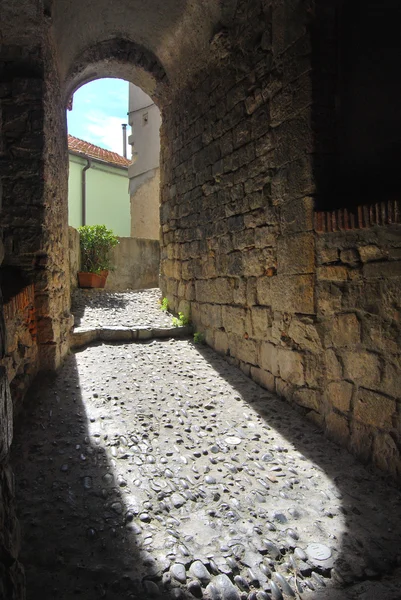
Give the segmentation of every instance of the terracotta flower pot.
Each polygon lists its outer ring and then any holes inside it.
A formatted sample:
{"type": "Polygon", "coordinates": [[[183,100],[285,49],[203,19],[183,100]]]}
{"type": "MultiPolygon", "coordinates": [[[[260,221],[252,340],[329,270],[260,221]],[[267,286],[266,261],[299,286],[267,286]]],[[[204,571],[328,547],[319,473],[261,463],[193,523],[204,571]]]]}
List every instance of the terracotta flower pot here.
{"type": "Polygon", "coordinates": [[[104,288],[105,286],[106,281],[109,271],[107,270],[103,270],[100,272],[100,276],[102,279],[102,284],[98,287],[104,288]]]}
{"type": "Polygon", "coordinates": [[[84,272],[78,272],[78,279],[79,287],[84,288],[104,288],[106,280],[106,277],[96,273],[84,272]]]}

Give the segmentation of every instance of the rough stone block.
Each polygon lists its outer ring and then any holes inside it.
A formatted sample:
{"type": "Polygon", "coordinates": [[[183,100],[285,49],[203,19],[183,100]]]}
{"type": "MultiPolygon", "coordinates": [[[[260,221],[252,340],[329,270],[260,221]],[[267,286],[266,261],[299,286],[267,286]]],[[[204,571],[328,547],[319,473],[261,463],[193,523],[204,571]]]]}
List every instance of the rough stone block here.
{"type": "Polygon", "coordinates": [[[349,313],[343,314],[337,316],[332,323],[328,333],[328,337],[329,339],[335,347],[347,347],[354,346],[360,343],[361,339],[361,328],[360,323],[357,317],[354,313],[349,313]]]}
{"type": "Polygon", "coordinates": [[[257,304],[257,281],[259,281],[255,278],[251,277],[246,279],[246,305],[248,306],[252,306],[257,304]]]}
{"type": "Polygon", "coordinates": [[[268,329],[271,325],[271,315],[268,309],[263,307],[253,306],[251,310],[252,334],[254,338],[262,340],[266,338],[268,329]]]}
{"type": "Polygon", "coordinates": [[[396,409],[396,405],[395,401],[383,395],[364,388],[359,388],[354,408],[354,415],[356,419],[365,424],[379,429],[388,430],[392,428],[392,422],[396,409]]]}
{"type": "Polygon", "coordinates": [[[287,400],[291,401],[294,390],[294,387],[289,383],[285,381],[279,377],[275,377],[275,390],[277,394],[281,397],[285,398],[287,400]]]}
{"type": "Polygon", "coordinates": [[[278,348],[272,344],[267,342],[262,342],[260,349],[260,356],[259,363],[261,367],[265,370],[271,372],[275,376],[279,376],[278,355],[278,348]]]}
{"type": "Polygon", "coordinates": [[[140,340],[144,340],[151,339],[153,334],[153,333],[151,328],[144,327],[142,328],[137,328],[135,331],[135,339],[140,340]]]}
{"type": "Polygon", "coordinates": [[[237,358],[245,363],[248,363],[252,365],[257,365],[258,361],[257,359],[258,355],[258,346],[256,341],[250,339],[246,339],[238,337],[236,341],[235,347],[236,347],[235,355],[237,358]]]}
{"type": "Polygon", "coordinates": [[[373,447],[373,461],[375,465],[384,471],[390,473],[399,480],[401,477],[401,459],[399,450],[392,436],[386,433],[378,433],[375,437],[373,447]]]}
{"type": "Polygon", "coordinates": [[[350,351],[342,354],[342,360],[344,367],[344,378],[369,387],[377,388],[380,382],[380,363],[378,355],[369,352],[359,351],[350,351]]]}
{"type": "MultiPolygon", "coordinates": [[[[310,71],[303,74],[293,82],[284,87],[281,91],[274,96],[271,101],[271,119],[274,124],[285,122],[292,117],[294,113],[298,113],[308,107],[313,102],[312,93],[312,79],[310,71]]],[[[294,128],[296,132],[296,142],[300,136],[304,146],[304,151],[309,152],[313,151],[313,142],[311,132],[308,132],[308,125],[307,118],[305,125],[300,118],[295,119],[294,128]]],[[[286,137],[292,135],[285,130],[283,133],[286,137]]],[[[288,23],[286,23],[285,29],[288,30],[288,23]]]]}
{"type": "Polygon", "coordinates": [[[348,271],[347,267],[339,265],[334,265],[332,266],[322,266],[317,269],[317,279],[320,281],[348,281],[348,271]]]}
{"type": "Polygon", "coordinates": [[[354,387],[352,384],[346,381],[339,381],[335,382],[332,382],[328,384],[325,395],[327,403],[332,407],[337,408],[340,412],[348,413],[350,409],[352,395],[354,387]]]}
{"type": "Polygon", "coordinates": [[[56,343],[60,336],[60,326],[59,322],[55,319],[50,317],[42,317],[37,320],[38,342],[42,344],[56,343]]]}
{"type": "Polygon", "coordinates": [[[292,313],[309,314],[314,314],[314,280],[313,275],[278,275],[271,278],[271,306],[275,310],[292,313]]]}
{"type": "Polygon", "coordinates": [[[133,333],[130,328],[124,327],[120,327],[117,326],[109,328],[105,327],[99,331],[99,338],[103,341],[128,341],[133,339],[133,333]]]}
{"type": "Polygon", "coordinates": [[[209,328],[207,328],[204,333],[205,337],[205,342],[208,346],[213,347],[214,347],[215,343],[215,332],[213,329],[209,328]]]}
{"type": "Polygon", "coordinates": [[[338,248],[324,248],[326,247],[321,248],[320,245],[317,250],[319,264],[335,263],[338,261],[339,257],[339,252],[338,248]]]}
{"type": "Polygon", "coordinates": [[[241,305],[246,305],[247,303],[246,297],[247,289],[247,281],[244,279],[235,279],[233,289],[233,300],[234,304],[241,305]]]}
{"type": "Polygon", "coordinates": [[[266,306],[271,306],[271,278],[265,276],[257,279],[256,282],[256,296],[258,304],[266,306]]]}
{"type": "Polygon", "coordinates": [[[341,262],[342,262],[349,265],[354,266],[359,262],[359,255],[356,249],[350,248],[349,249],[345,249],[340,251],[340,258],[341,262]]]}
{"type": "Polygon", "coordinates": [[[304,356],[304,364],[305,384],[309,387],[314,388],[318,388],[323,387],[324,377],[324,362],[321,354],[314,354],[307,352],[304,356]]]}
{"type": "Polygon", "coordinates": [[[380,279],[388,278],[401,277],[401,261],[391,261],[387,262],[374,262],[365,264],[363,268],[363,276],[368,279],[371,278],[382,278],[380,279]]]}
{"type": "Polygon", "coordinates": [[[215,332],[214,343],[214,347],[216,351],[222,354],[227,354],[228,350],[228,337],[226,333],[219,330],[215,332]]]}
{"type": "Polygon", "coordinates": [[[40,369],[43,371],[52,371],[57,369],[60,365],[62,358],[64,358],[61,354],[61,345],[54,343],[49,343],[47,344],[42,344],[40,347],[40,369]]]}
{"type": "Polygon", "coordinates": [[[191,313],[191,303],[184,299],[180,299],[179,302],[178,307],[178,311],[176,312],[180,312],[183,313],[186,317],[190,317],[191,313]]]}
{"type": "Polygon", "coordinates": [[[319,391],[313,389],[307,388],[302,388],[295,391],[293,395],[293,399],[295,403],[303,407],[311,409],[315,411],[319,411],[320,407],[320,401],[321,395],[319,391]]]}
{"type": "Polygon", "coordinates": [[[280,209],[280,218],[281,232],[284,234],[309,231],[312,231],[314,226],[313,217],[314,200],[310,197],[306,197],[284,203],[280,209]]]}
{"type": "Polygon", "coordinates": [[[243,336],[245,332],[245,325],[246,311],[244,308],[228,306],[222,306],[222,317],[223,325],[226,331],[235,333],[240,336],[243,336]]]}
{"type": "Polygon", "coordinates": [[[401,398],[401,357],[400,357],[397,365],[397,361],[391,362],[386,362],[384,366],[382,380],[380,386],[380,390],[387,394],[396,398],[401,398]]]}
{"type": "MultiPolygon", "coordinates": [[[[308,109],[273,128],[273,137],[275,148],[275,161],[277,166],[281,166],[296,159],[312,152],[314,143],[313,134],[313,130],[310,117],[310,109],[308,109]]],[[[272,99],[274,103],[276,98],[272,99]]]]}
{"type": "Polygon", "coordinates": [[[91,328],[77,327],[70,335],[70,344],[71,348],[78,348],[88,344],[92,342],[97,339],[99,335],[99,330],[91,328]]]}
{"type": "Polygon", "coordinates": [[[265,265],[264,256],[262,251],[258,249],[252,249],[254,250],[243,251],[242,260],[242,267],[243,269],[242,274],[246,277],[258,277],[264,274],[265,270],[265,265]]]}
{"type": "Polygon", "coordinates": [[[251,248],[254,246],[255,234],[255,229],[247,229],[240,232],[235,232],[232,236],[232,242],[234,249],[239,250],[243,250],[246,248],[251,248]]]}
{"type": "Polygon", "coordinates": [[[350,435],[349,426],[348,422],[346,418],[333,412],[331,412],[326,418],[326,426],[329,437],[343,445],[347,445],[350,435]]]}
{"type": "Polygon", "coordinates": [[[288,336],[299,346],[303,349],[316,353],[322,351],[322,345],[318,331],[315,324],[310,323],[306,323],[298,319],[293,318],[288,329],[288,336]]]}
{"type": "Polygon", "coordinates": [[[287,202],[307,196],[315,193],[315,182],[313,174],[313,162],[311,156],[305,156],[284,166],[277,170],[272,180],[272,199],[278,203],[287,202]]]}
{"type": "Polygon", "coordinates": [[[324,315],[330,315],[330,316],[334,313],[340,312],[343,308],[342,303],[343,295],[342,297],[342,292],[337,286],[333,286],[330,282],[321,283],[318,285],[316,294],[317,298],[317,310],[319,314],[324,315]]]}
{"type": "Polygon", "coordinates": [[[227,261],[227,265],[225,269],[221,270],[220,271],[222,275],[229,275],[232,277],[241,277],[243,273],[243,266],[244,256],[242,252],[233,252],[226,257],[227,261]]]}
{"type": "Polygon", "coordinates": [[[349,447],[350,451],[356,455],[360,460],[367,461],[371,458],[373,437],[371,428],[362,424],[355,420],[351,423],[351,437],[349,447]]]}
{"type": "Polygon", "coordinates": [[[197,280],[195,283],[196,300],[200,302],[224,304],[231,304],[233,301],[233,285],[232,280],[225,278],[218,278],[210,280],[197,280]]]}
{"type": "Polygon", "coordinates": [[[255,241],[255,247],[259,248],[272,247],[276,246],[277,235],[274,226],[266,226],[262,227],[254,229],[255,241]]]}
{"type": "Polygon", "coordinates": [[[250,374],[253,380],[264,388],[271,392],[275,392],[275,380],[274,376],[270,372],[260,368],[251,366],[250,374]]]}
{"type": "Polygon", "coordinates": [[[314,244],[314,236],[313,232],[279,236],[277,246],[277,269],[279,275],[288,275],[308,273],[313,273],[315,267],[314,244]]]}
{"type": "Polygon", "coordinates": [[[200,320],[202,325],[211,327],[215,329],[219,329],[223,326],[222,309],[221,305],[203,304],[199,306],[199,310],[200,320]]]}
{"type": "Polygon", "coordinates": [[[300,386],[304,385],[305,380],[304,375],[304,371],[303,358],[301,354],[290,349],[278,348],[278,362],[280,377],[285,381],[300,386]]]}
{"type": "Polygon", "coordinates": [[[314,424],[321,429],[324,427],[324,416],[321,414],[313,410],[311,410],[306,414],[306,418],[314,424]]]}
{"type": "Polygon", "coordinates": [[[8,454],[12,442],[13,432],[13,406],[7,378],[5,367],[0,367],[0,464],[2,463],[8,454]]]}
{"type": "Polygon", "coordinates": [[[385,250],[375,245],[367,245],[358,247],[359,255],[362,262],[366,263],[372,261],[380,260],[385,257],[385,250]]]}

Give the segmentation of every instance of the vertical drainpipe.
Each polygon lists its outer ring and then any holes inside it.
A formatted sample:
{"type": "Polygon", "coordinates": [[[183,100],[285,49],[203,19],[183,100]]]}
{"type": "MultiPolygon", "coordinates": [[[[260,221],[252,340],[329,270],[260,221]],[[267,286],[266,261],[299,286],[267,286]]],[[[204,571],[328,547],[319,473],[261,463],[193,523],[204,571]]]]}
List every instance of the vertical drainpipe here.
{"type": "Polygon", "coordinates": [[[122,124],[123,143],[123,154],[124,158],[127,158],[127,135],[126,131],[127,127],[127,124],[122,124]]]}
{"type": "Polygon", "coordinates": [[[81,190],[82,210],[82,225],[86,225],[86,172],[91,166],[92,165],[91,160],[89,157],[85,156],[85,157],[87,161],[87,165],[82,169],[81,178],[81,190]]]}

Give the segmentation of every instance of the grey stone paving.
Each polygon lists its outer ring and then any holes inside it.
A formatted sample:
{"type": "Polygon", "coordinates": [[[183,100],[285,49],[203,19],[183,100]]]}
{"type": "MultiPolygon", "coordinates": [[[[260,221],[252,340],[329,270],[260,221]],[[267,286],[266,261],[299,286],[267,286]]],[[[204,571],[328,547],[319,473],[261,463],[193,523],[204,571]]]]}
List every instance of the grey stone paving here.
{"type": "Polygon", "coordinates": [[[171,327],[171,315],[160,310],[161,291],[157,288],[145,290],[112,293],[105,290],[89,290],[77,288],[72,295],[72,311],[74,315],[75,326],[84,327],[121,326],[128,327],[132,326],[171,327]]]}
{"type": "Polygon", "coordinates": [[[394,600],[401,598],[398,579],[384,580],[385,575],[394,575],[400,560],[401,494],[377,474],[367,470],[345,452],[329,442],[293,409],[252,382],[208,348],[195,346],[187,339],[116,345],[94,345],[69,357],[55,378],[41,380],[26,398],[26,410],[15,438],[13,456],[23,537],[22,561],[26,564],[28,599],[91,599],[206,598],[210,600],[279,600],[283,598],[394,600]]]}

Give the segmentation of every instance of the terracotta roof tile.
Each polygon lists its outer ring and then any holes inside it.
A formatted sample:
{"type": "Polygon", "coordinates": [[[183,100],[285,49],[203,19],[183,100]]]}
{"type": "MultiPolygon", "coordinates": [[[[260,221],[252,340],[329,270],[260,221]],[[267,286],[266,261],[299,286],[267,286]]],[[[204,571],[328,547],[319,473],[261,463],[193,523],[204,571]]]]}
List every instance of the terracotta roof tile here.
{"type": "Polygon", "coordinates": [[[92,158],[116,165],[127,167],[130,165],[131,161],[116,153],[105,149],[70,135],[68,135],[68,147],[70,151],[84,154],[92,158]]]}

